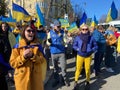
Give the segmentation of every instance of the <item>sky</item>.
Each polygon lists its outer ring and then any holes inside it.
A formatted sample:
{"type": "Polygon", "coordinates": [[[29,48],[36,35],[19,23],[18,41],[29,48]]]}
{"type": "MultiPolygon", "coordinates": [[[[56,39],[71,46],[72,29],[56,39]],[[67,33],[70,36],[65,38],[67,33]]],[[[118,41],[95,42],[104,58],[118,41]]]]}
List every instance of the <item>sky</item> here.
{"type": "Polygon", "coordinates": [[[94,16],[95,15],[98,20],[102,17],[101,16],[106,14],[106,16],[111,6],[112,2],[113,1],[114,1],[115,5],[117,9],[120,9],[120,3],[119,5],[120,1],[120,0],[76,0],[71,0],[71,3],[74,9],[74,10],[78,10],[81,6],[86,13],[88,18],[93,18],[94,16]],[[75,7],[76,5],[76,9],[75,7]]]}

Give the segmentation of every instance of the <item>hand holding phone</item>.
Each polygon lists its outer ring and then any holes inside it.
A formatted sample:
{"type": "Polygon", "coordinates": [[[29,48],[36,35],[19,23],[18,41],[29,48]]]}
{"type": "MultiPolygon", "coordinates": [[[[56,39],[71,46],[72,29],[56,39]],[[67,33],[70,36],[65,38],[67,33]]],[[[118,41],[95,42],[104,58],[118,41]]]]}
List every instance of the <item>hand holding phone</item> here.
{"type": "Polygon", "coordinates": [[[29,48],[27,49],[25,49],[24,53],[23,51],[23,55],[25,59],[30,58],[32,58],[34,54],[33,53],[29,48]]]}

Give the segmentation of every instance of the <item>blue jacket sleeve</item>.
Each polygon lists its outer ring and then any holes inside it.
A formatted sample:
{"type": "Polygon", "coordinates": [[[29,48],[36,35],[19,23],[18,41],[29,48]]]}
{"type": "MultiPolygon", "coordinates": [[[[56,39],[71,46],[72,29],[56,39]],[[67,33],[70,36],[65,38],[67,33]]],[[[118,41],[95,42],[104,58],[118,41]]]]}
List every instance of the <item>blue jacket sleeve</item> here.
{"type": "Polygon", "coordinates": [[[96,40],[93,38],[93,45],[92,50],[93,52],[97,51],[98,47],[96,40]]]}
{"type": "Polygon", "coordinates": [[[79,51],[78,44],[77,36],[74,40],[73,44],[73,48],[75,51],[79,51]]]}
{"type": "Polygon", "coordinates": [[[106,41],[104,37],[99,31],[95,30],[93,33],[93,36],[97,43],[106,43],[106,41]]]}

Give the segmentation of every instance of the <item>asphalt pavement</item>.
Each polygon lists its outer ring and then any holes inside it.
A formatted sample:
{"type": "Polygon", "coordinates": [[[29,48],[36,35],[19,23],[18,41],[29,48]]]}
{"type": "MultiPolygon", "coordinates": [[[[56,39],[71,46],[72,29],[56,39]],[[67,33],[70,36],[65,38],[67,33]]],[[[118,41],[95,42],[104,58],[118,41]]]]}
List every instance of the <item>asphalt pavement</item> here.
{"type": "MultiPolygon", "coordinates": [[[[91,76],[90,85],[89,89],[88,88],[86,89],[85,86],[85,77],[84,73],[82,76],[81,74],[78,82],[80,84],[78,85],[77,90],[113,90],[120,90],[120,83],[119,85],[120,81],[120,57],[117,57],[116,63],[114,67],[113,68],[115,72],[111,73],[106,71],[104,63],[104,62],[103,60],[102,67],[102,72],[100,76],[99,77],[95,77],[95,75],[92,69],[93,69],[93,63],[94,63],[92,60],[91,69],[91,76]]],[[[72,59],[68,59],[67,62],[67,70],[69,77],[68,75],[70,82],[71,85],[68,87],[67,87],[64,85],[59,84],[55,87],[53,89],[52,85],[54,78],[53,80],[53,76],[52,75],[45,87],[45,90],[72,90],[74,85],[74,81],[75,67],[75,60],[73,57],[72,59]]]]}
{"type": "MultiPolygon", "coordinates": [[[[114,66],[113,68],[115,72],[112,73],[108,72],[105,70],[104,62],[103,60],[102,71],[102,75],[101,73],[100,77],[95,77],[94,72],[91,72],[90,88],[88,89],[87,90],[120,90],[120,83],[119,85],[120,81],[120,57],[117,57],[115,68],[114,66]]],[[[72,59],[68,59],[67,62],[67,71],[69,76],[68,77],[70,82],[70,86],[68,87],[65,86],[60,84],[53,88],[52,86],[53,80],[53,72],[52,68],[48,73],[47,71],[47,75],[45,83],[45,90],[72,90],[74,85],[74,81],[75,67],[75,58],[70,58],[72,59]]],[[[77,90],[86,90],[86,89],[85,88],[85,75],[83,74],[82,76],[81,74],[78,82],[79,84],[77,90]]],[[[9,90],[15,90],[14,86],[15,85],[10,82],[8,82],[9,88],[9,90]]],[[[91,66],[92,67],[91,70],[93,67],[93,60],[91,66]]]]}

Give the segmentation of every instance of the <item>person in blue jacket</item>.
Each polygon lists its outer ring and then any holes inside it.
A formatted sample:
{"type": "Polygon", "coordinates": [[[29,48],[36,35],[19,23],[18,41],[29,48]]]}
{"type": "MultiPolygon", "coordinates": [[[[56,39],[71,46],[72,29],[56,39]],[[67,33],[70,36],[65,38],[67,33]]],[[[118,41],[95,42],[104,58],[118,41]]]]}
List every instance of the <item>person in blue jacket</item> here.
{"type": "Polygon", "coordinates": [[[75,76],[75,80],[74,89],[75,90],[78,84],[79,75],[80,75],[83,65],[84,62],[85,73],[86,75],[86,86],[89,85],[90,77],[90,69],[91,65],[92,55],[97,49],[97,44],[95,40],[91,35],[89,31],[88,25],[84,24],[85,25],[81,26],[81,31],[80,35],[76,36],[75,41],[74,39],[73,47],[75,51],[76,49],[77,53],[76,66],[75,76]]]}
{"type": "Polygon", "coordinates": [[[95,39],[97,43],[98,47],[98,49],[94,56],[94,64],[95,76],[99,77],[98,76],[100,75],[101,71],[101,63],[103,60],[104,55],[106,50],[106,40],[104,34],[104,29],[102,25],[100,25],[97,27],[98,28],[94,30],[92,34],[92,35],[95,39]]]}
{"type": "Polygon", "coordinates": [[[67,77],[66,66],[65,51],[65,47],[64,42],[65,44],[64,36],[64,32],[61,28],[61,25],[59,21],[57,19],[56,21],[55,19],[54,24],[53,30],[49,30],[51,31],[47,34],[47,45],[51,46],[50,47],[50,50],[52,62],[54,70],[54,81],[52,85],[54,87],[58,85],[59,83],[62,84],[66,84],[64,85],[68,86],[70,85],[67,77]],[[60,64],[60,66],[58,66],[58,61],[60,64]],[[61,76],[60,74],[61,72],[61,76]]]}

